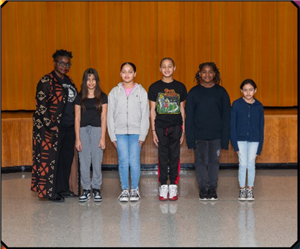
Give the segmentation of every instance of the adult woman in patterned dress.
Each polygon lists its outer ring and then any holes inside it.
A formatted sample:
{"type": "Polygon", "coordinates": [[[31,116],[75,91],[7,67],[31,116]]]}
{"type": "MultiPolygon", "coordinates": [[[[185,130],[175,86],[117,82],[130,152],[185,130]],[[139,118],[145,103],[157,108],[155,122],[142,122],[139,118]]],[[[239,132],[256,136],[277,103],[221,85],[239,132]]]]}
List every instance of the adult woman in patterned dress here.
{"type": "MultiPolygon", "coordinates": [[[[37,85],[36,96],[36,110],[33,116],[33,164],[32,173],[31,190],[37,192],[39,198],[47,198],[54,201],[64,201],[64,197],[60,194],[57,185],[62,180],[57,177],[61,178],[61,173],[57,174],[57,172],[59,133],[61,126],[62,117],[66,118],[69,115],[65,115],[68,98],[73,95],[77,96],[77,91],[74,83],[70,77],[66,75],[71,66],[72,53],[62,49],[56,51],[53,55],[53,60],[54,70],[41,78],[37,85]]],[[[72,154],[70,159],[72,164],[73,157],[72,154]]]]}

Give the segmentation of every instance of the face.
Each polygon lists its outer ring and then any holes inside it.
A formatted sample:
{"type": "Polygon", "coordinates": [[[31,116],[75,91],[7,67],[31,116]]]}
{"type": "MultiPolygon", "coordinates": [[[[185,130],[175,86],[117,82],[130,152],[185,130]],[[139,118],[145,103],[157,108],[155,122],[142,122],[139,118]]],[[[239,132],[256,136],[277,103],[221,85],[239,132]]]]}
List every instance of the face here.
{"type": "Polygon", "coordinates": [[[214,78],[216,74],[211,66],[204,66],[200,72],[199,73],[200,78],[201,78],[203,83],[212,83],[214,82],[214,78]]]}
{"type": "Polygon", "coordinates": [[[164,60],[161,64],[160,70],[164,77],[171,77],[173,74],[176,68],[173,64],[171,60],[165,59],[167,60],[164,60]]]}
{"type": "Polygon", "coordinates": [[[131,65],[125,64],[127,65],[124,65],[120,73],[120,75],[124,83],[132,83],[134,78],[136,75],[136,73],[131,65]]]}
{"type": "Polygon", "coordinates": [[[53,61],[54,65],[54,69],[56,72],[57,73],[61,75],[64,75],[69,72],[70,66],[71,66],[70,63],[71,63],[70,58],[69,58],[65,56],[59,56],[56,58],[57,59],[53,61]]]}
{"type": "Polygon", "coordinates": [[[94,90],[96,87],[96,82],[95,75],[93,74],[88,74],[87,85],[88,90],[94,90]]]}
{"type": "Polygon", "coordinates": [[[242,94],[243,94],[245,99],[248,100],[252,100],[257,89],[253,89],[255,88],[250,84],[245,84],[241,90],[242,94]]]}

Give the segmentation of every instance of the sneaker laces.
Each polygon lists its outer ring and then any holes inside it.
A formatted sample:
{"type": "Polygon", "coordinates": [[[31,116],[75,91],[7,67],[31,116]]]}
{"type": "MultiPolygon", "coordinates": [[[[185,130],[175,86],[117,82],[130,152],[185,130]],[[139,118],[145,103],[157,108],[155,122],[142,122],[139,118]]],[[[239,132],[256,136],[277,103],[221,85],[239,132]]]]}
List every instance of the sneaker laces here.
{"type": "Polygon", "coordinates": [[[118,199],[120,199],[122,197],[128,197],[129,193],[129,191],[127,190],[123,190],[120,195],[118,199]]]}
{"type": "Polygon", "coordinates": [[[139,191],[136,189],[132,189],[131,192],[131,196],[139,196],[139,191]]]}
{"type": "Polygon", "coordinates": [[[170,196],[173,196],[171,197],[176,196],[177,192],[176,190],[178,189],[174,186],[170,186],[169,188],[169,192],[170,196]]]}

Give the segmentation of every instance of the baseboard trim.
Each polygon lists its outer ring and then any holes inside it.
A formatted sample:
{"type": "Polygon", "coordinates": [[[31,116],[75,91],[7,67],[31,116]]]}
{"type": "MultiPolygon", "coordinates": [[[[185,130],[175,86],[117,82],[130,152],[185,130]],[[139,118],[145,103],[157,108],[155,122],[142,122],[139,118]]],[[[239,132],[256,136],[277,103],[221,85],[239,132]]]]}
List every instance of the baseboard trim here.
{"type": "MultiPolygon", "coordinates": [[[[256,169],[298,169],[298,164],[296,163],[261,163],[263,164],[257,163],[256,165],[256,169]]],[[[24,172],[31,172],[32,170],[32,166],[30,165],[25,165],[21,166],[1,167],[1,173],[5,173],[24,172]]],[[[155,164],[142,164],[141,166],[141,170],[146,171],[157,170],[159,165],[155,164]]],[[[230,163],[222,164],[221,162],[220,166],[220,170],[233,169],[238,169],[238,164],[236,163],[228,164],[230,163]]],[[[116,164],[111,165],[105,164],[102,165],[102,170],[105,171],[117,171],[118,169],[118,165],[116,164]]],[[[194,164],[190,163],[185,163],[187,164],[181,164],[181,170],[193,170],[195,169],[194,164]]]]}

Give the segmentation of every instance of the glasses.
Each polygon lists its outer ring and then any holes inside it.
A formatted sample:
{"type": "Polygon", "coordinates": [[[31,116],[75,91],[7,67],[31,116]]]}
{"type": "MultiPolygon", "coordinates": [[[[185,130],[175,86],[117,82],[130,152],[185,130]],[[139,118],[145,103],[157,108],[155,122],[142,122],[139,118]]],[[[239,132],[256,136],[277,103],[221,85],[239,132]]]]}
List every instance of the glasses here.
{"type": "Polygon", "coordinates": [[[59,65],[60,67],[64,67],[69,68],[73,65],[70,63],[65,63],[61,61],[55,60],[59,65]]]}

